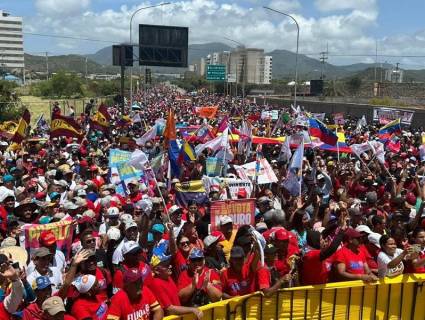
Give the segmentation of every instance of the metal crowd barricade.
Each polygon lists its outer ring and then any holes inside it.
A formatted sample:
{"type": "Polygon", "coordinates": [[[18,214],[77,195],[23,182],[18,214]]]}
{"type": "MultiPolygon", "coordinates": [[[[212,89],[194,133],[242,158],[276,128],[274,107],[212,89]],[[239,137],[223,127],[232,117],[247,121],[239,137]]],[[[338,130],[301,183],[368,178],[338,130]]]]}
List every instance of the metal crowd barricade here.
{"type": "MultiPolygon", "coordinates": [[[[270,297],[266,297],[260,292],[214,303],[201,307],[204,313],[204,320],[239,320],[250,319],[254,320],[301,319],[317,319],[332,320],[346,319],[350,320],[359,319],[398,319],[425,320],[425,290],[424,286],[425,274],[407,274],[392,278],[387,278],[371,284],[366,284],[362,281],[354,281],[334,283],[323,285],[291,288],[280,290],[270,297]]],[[[195,318],[191,315],[183,316],[168,316],[168,320],[174,319],[191,320],[195,318]]]]}

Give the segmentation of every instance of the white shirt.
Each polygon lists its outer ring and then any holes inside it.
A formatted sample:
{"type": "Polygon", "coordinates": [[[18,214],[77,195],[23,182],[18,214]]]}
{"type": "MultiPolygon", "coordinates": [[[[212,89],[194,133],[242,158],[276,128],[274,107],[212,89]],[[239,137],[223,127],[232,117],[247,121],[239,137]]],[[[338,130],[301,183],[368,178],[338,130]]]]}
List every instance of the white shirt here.
{"type": "Polygon", "coordinates": [[[117,247],[114,252],[112,258],[112,263],[115,265],[117,265],[124,260],[122,252],[122,248],[125,242],[129,241],[125,236],[124,238],[117,247]]]}
{"type": "MultiPolygon", "coordinates": [[[[49,271],[47,275],[52,285],[52,295],[53,295],[58,292],[61,287],[63,284],[63,280],[61,271],[56,267],[49,267],[49,271]]],[[[37,277],[43,276],[36,270],[35,270],[27,276],[27,280],[30,285],[32,286],[35,281],[37,277]]]]}
{"type": "Polygon", "coordinates": [[[396,267],[388,269],[388,263],[400,255],[403,251],[402,249],[396,248],[396,250],[394,256],[390,256],[384,252],[382,250],[378,255],[377,259],[378,265],[378,274],[379,278],[382,278],[386,276],[390,277],[403,272],[404,268],[404,266],[403,262],[400,262],[396,267]]]}

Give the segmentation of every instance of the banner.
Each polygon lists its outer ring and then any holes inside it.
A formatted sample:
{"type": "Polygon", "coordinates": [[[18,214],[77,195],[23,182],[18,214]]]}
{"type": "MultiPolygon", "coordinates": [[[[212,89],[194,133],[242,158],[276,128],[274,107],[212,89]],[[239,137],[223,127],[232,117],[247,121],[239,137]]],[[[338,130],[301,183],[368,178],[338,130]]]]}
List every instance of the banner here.
{"type": "MultiPolygon", "coordinates": [[[[223,184],[227,184],[229,189],[231,198],[233,199],[237,199],[237,194],[241,188],[245,190],[247,195],[250,196],[253,190],[253,186],[251,182],[247,176],[246,179],[227,178],[219,177],[210,177],[204,176],[202,180],[207,193],[213,190],[219,190],[223,184]]],[[[226,189],[222,189],[221,199],[228,199],[226,189]]]]}
{"type": "Polygon", "coordinates": [[[269,111],[262,111],[261,114],[261,119],[264,120],[269,119],[274,120],[278,120],[279,116],[279,111],[277,110],[271,110],[269,111]]]}
{"type": "Polygon", "coordinates": [[[206,159],[206,172],[207,176],[212,177],[220,176],[221,174],[222,169],[223,165],[222,161],[215,157],[210,157],[206,159]]]}
{"type": "Polygon", "coordinates": [[[243,225],[254,225],[255,221],[255,199],[242,199],[238,200],[213,201],[210,208],[211,222],[211,229],[216,230],[219,226],[220,218],[224,216],[231,216],[233,223],[233,228],[237,229],[243,225]]]}
{"type": "Polygon", "coordinates": [[[126,164],[131,158],[131,152],[125,151],[118,149],[111,149],[109,156],[109,165],[111,177],[111,182],[117,186],[117,192],[122,195],[125,195],[125,186],[123,186],[123,179],[121,177],[120,173],[129,173],[128,169],[125,168],[126,164]]]}
{"type": "Polygon", "coordinates": [[[325,119],[326,113],[312,113],[312,116],[317,119],[323,122],[325,119]]]}
{"type": "MultiPolygon", "coordinates": [[[[264,158],[260,160],[260,168],[257,174],[257,178],[258,184],[265,184],[277,182],[279,180],[276,176],[267,159],[264,158]]],[[[244,173],[239,173],[242,169],[246,175],[253,180],[256,174],[256,161],[239,166],[234,166],[235,170],[237,171],[239,176],[244,173]]]]}
{"type": "Polygon", "coordinates": [[[375,121],[379,121],[380,124],[386,124],[392,121],[400,118],[402,124],[411,125],[413,119],[414,113],[414,111],[401,109],[391,108],[374,108],[373,111],[373,120],[375,121]]]}
{"type": "Polygon", "coordinates": [[[211,119],[215,117],[218,110],[218,106],[205,106],[203,107],[196,107],[196,112],[200,117],[205,118],[211,119]]]}
{"type": "Polygon", "coordinates": [[[68,261],[70,257],[72,240],[72,236],[74,229],[73,220],[63,220],[58,222],[46,224],[26,224],[22,227],[22,231],[24,238],[24,243],[20,245],[23,246],[28,250],[32,251],[40,247],[39,239],[42,231],[49,230],[53,232],[56,238],[57,249],[63,252],[68,261]]]}

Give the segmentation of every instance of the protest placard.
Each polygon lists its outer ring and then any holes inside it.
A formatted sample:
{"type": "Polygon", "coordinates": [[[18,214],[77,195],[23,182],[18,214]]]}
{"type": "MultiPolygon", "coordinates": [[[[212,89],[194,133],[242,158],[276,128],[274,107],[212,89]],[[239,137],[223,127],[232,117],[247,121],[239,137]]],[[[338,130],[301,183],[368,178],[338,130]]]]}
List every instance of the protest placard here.
{"type": "Polygon", "coordinates": [[[256,172],[256,161],[252,162],[239,166],[234,165],[234,167],[240,177],[244,176],[244,175],[248,176],[252,180],[257,179],[257,184],[265,184],[277,182],[278,178],[276,176],[267,159],[264,158],[260,160],[260,167],[258,172],[256,172]]]}
{"type": "Polygon", "coordinates": [[[386,108],[383,107],[379,108],[374,108],[373,111],[373,120],[375,121],[379,121],[380,124],[386,124],[392,121],[400,118],[402,124],[411,125],[413,119],[414,113],[414,111],[410,110],[391,108],[386,108]]]}
{"type": "MultiPolygon", "coordinates": [[[[247,195],[251,195],[253,188],[252,182],[248,178],[244,179],[229,178],[217,177],[208,177],[204,176],[202,180],[207,193],[208,193],[212,190],[219,190],[226,183],[228,187],[230,192],[231,199],[237,199],[237,194],[241,189],[245,190],[247,195]]],[[[226,189],[222,189],[221,199],[228,199],[226,189]]]]}
{"type": "Polygon", "coordinates": [[[56,244],[58,250],[62,251],[67,259],[70,257],[72,240],[73,230],[74,232],[74,226],[71,219],[67,220],[62,220],[58,222],[46,224],[27,224],[23,226],[22,231],[24,237],[24,241],[21,245],[31,252],[36,249],[40,247],[39,240],[41,232],[48,230],[52,231],[56,238],[56,244]]]}
{"type": "Polygon", "coordinates": [[[211,205],[210,211],[211,219],[211,226],[212,230],[216,230],[219,226],[220,218],[224,216],[231,216],[233,223],[233,228],[236,229],[243,225],[253,225],[255,221],[255,199],[242,199],[238,200],[213,201],[211,205]]]}
{"type": "Polygon", "coordinates": [[[210,157],[206,159],[206,172],[209,177],[211,177],[220,176],[222,169],[223,165],[223,161],[221,161],[216,157],[210,157]]]}

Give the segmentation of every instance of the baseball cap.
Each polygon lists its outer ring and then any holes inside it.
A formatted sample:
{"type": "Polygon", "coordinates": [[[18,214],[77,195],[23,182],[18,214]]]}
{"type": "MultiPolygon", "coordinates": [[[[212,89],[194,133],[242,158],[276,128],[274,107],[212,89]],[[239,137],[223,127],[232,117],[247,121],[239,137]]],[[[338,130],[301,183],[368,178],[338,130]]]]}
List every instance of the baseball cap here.
{"type": "Polygon", "coordinates": [[[202,250],[197,248],[193,248],[190,253],[189,255],[189,259],[199,259],[204,258],[204,254],[202,250]]]}
{"type": "Polygon", "coordinates": [[[126,184],[128,185],[132,185],[139,186],[139,181],[137,179],[133,179],[126,184]]]}
{"type": "Polygon", "coordinates": [[[125,270],[123,274],[123,279],[124,283],[131,283],[139,280],[143,278],[143,273],[137,268],[132,268],[125,270]]]}
{"type": "Polygon", "coordinates": [[[171,256],[163,255],[153,255],[151,259],[150,264],[153,267],[155,267],[162,263],[167,262],[170,260],[171,256]]]}
{"type": "Polygon", "coordinates": [[[263,222],[258,222],[260,223],[257,223],[255,228],[256,228],[257,231],[261,233],[267,230],[268,229],[267,224],[263,222]]]}
{"type": "Polygon", "coordinates": [[[47,256],[52,255],[48,248],[44,247],[39,247],[41,248],[36,249],[33,255],[35,257],[43,257],[47,256]]]}
{"type": "Polygon", "coordinates": [[[107,236],[109,240],[119,240],[121,236],[121,233],[119,229],[114,227],[110,227],[107,232],[107,236]]]}
{"type": "Polygon", "coordinates": [[[245,255],[243,248],[239,246],[233,246],[230,253],[230,258],[243,258],[245,255]]]}
{"type": "Polygon", "coordinates": [[[219,242],[220,241],[224,241],[225,239],[225,237],[221,231],[212,231],[211,234],[212,236],[217,237],[218,237],[219,242]]]}
{"type": "Polygon", "coordinates": [[[40,237],[40,244],[44,246],[49,246],[53,245],[56,241],[56,238],[53,232],[49,230],[45,230],[41,232],[40,237]]]}
{"type": "Polygon", "coordinates": [[[372,233],[371,229],[366,225],[358,225],[355,229],[356,231],[361,233],[362,232],[366,232],[364,233],[370,234],[372,233]]]}
{"type": "Polygon", "coordinates": [[[73,202],[71,201],[65,201],[63,205],[63,208],[66,210],[75,210],[79,208],[80,207],[73,202]]]}
{"type": "Polygon", "coordinates": [[[52,201],[60,198],[60,194],[57,192],[51,192],[49,195],[49,197],[52,201]]]}
{"type": "Polygon", "coordinates": [[[238,197],[245,198],[247,197],[247,193],[246,189],[242,188],[239,188],[237,194],[238,197]]]}
{"type": "Polygon", "coordinates": [[[368,237],[369,242],[376,246],[377,248],[381,248],[380,243],[381,234],[372,232],[372,233],[369,234],[368,237]]]}
{"type": "Polygon", "coordinates": [[[87,293],[93,286],[96,281],[96,277],[93,275],[84,275],[77,277],[72,283],[75,288],[81,293],[87,293]]]}
{"type": "Polygon", "coordinates": [[[284,240],[289,240],[289,236],[287,231],[283,229],[280,229],[276,231],[274,235],[275,240],[286,241],[284,240]]]}
{"type": "Polygon", "coordinates": [[[86,190],[82,189],[79,189],[77,192],[77,196],[81,197],[82,196],[86,196],[87,194],[86,190]]]}
{"type": "Polygon", "coordinates": [[[15,178],[11,175],[5,175],[3,178],[3,183],[7,183],[10,182],[15,181],[15,178]]]}
{"type": "Polygon", "coordinates": [[[55,316],[57,314],[61,312],[66,312],[62,298],[58,296],[53,296],[48,298],[43,302],[42,306],[42,310],[47,313],[51,316],[55,316]]]}
{"type": "Polygon", "coordinates": [[[204,243],[205,248],[207,248],[211,246],[212,244],[216,243],[219,239],[220,238],[215,236],[209,235],[206,237],[205,237],[203,241],[204,243]]]}
{"type": "Polygon", "coordinates": [[[354,229],[352,228],[348,228],[345,232],[345,236],[347,239],[360,238],[362,237],[362,234],[354,229]]]}
{"type": "Polygon", "coordinates": [[[317,175],[317,180],[321,180],[326,178],[325,177],[324,175],[320,173],[320,174],[317,175]]]}
{"type": "Polygon", "coordinates": [[[135,241],[128,241],[124,243],[122,247],[122,253],[123,255],[128,254],[134,254],[139,253],[143,250],[142,249],[139,244],[135,241]]]}
{"type": "Polygon", "coordinates": [[[163,234],[165,232],[165,228],[163,224],[154,224],[151,229],[151,232],[154,232],[163,234]]]}
{"type": "Polygon", "coordinates": [[[42,290],[52,285],[48,276],[39,276],[33,281],[32,285],[32,289],[35,290],[42,290]]]}
{"type": "Polygon", "coordinates": [[[222,226],[228,224],[233,223],[233,221],[231,217],[227,215],[224,215],[220,217],[220,226],[222,226]]]}
{"type": "Polygon", "coordinates": [[[134,222],[132,215],[128,214],[122,214],[120,217],[120,221],[125,224],[132,222],[134,222]]]}
{"type": "Polygon", "coordinates": [[[116,207],[111,207],[107,209],[107,211],[106,216],[109,217],[118,217],[119,215],[119,209],[116,207]]]}
{"type": "Polygon", "coordinates": [[[130,221],[126,223],[125,226],[125,231],[126,231],[131,228],[136,227],[136,228],[138,227],[136,222],[132,221],[130,221]]]}
{"type": "Polygon", "coordinates": [[[358,216],[363,214],[361,213],[359,208],[357,207],[352,207],[354,208],[350,208],[349,207],[348,212],[351,216],[358,216]]]}
{"type": "Polygon", "coordinates": [[[171,215],[180,211],[181,213],[182,209],[182,208],[176,205],[174,205],[168,210],[169,214],[170,215],[171,215]]]}
{"type": "Polygon", "coordinates": [[[270,198],[267,197],[267,196],[263,196],[259,198],[257,202],[258,202],[258,204],[266,203],[269,202],[269,203],[271,202],[270,198]]]}

